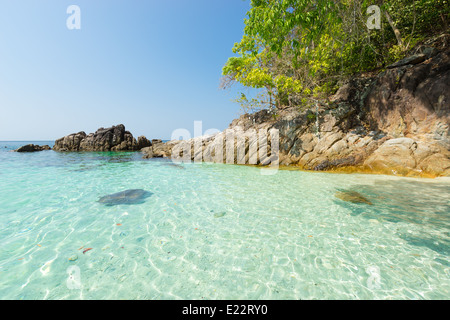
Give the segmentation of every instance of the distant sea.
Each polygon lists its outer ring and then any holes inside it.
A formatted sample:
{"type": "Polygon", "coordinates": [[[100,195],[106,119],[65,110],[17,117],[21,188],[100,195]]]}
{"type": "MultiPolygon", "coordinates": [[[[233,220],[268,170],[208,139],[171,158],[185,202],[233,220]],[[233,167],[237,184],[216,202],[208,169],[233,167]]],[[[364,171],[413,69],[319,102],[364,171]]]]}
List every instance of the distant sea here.
{"type": "Polygon", "coordinates": [[[22,146],[29,144],[41,145],[48,145],[53,148],[54,142],[55,141],[0,141],[0,152],[3,151],[8,151],[15,150],[22,146]]]}
{"type": "MultiPolygon", "coordinates": [[[[0,141],[0,152],[5,151],[10,151],[15,150],[22,146],[29,144],[41,145],[48,145],[52,148],[55,142],[56,141],[0,141]]],[[[164,142],[170,141],[168,140],[161,140],[164,142]]]]}

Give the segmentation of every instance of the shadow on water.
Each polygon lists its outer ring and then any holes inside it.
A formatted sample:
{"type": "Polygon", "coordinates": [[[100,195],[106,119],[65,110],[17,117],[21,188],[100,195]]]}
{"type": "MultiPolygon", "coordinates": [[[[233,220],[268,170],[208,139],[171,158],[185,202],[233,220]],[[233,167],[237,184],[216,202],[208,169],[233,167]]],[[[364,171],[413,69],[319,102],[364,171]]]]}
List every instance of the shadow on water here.
{"type": "Polygon", "coordinates": [[[78,169],[69,170],[72,172],[84,172],[92,170],[98,169],[105,166],[105,164],[90,165],[88,164],[80,164],[78,169]]]}
{"type": "Polygon", "coordinates": [[[401,223],[414,224],[417,228],[413,228],[420,231],[411,233],[407,231],[398,233],[399,237],[406,241],[412,245],[426,247],[441,254],[450,256],[450,199],[449,201],[450,188],[449,184],[442,183],[414,181],[405,180],[395,181],[378,181],[373,185],[359,185],[348,191],[353,192],[357,192],[371,201],[374,205],[369,205],[362,203],[357,204],[343,201],[341,199],[335,198],[334,202],[350,210],[352,215],[359,215],[367,219],[373,219],[381,221],[388,221],[394,223],[401,223]]]}
{"type": "Polygon", "coordinates": [[[143,159],[141,152],[81,152],[79,153],[71,153],[63,155],[66,164],[76,164],[80,166],[76,169],[72,169],[73,172],[81,172],[98,169],[109,164],[116,164],[131,165],[136,162],[154,164],[165,167],[169,167],[177,169],[184,170],[185,166],[181,163],[174,162],[170,159],[164,158],[143,159]]]}
{"type": "Polygon", "coordinates": [[[99,161],[107,163],[124,163],[133,162],[137,161],[142,160],[142,155],[138,152],[85,152],[79,153],[83,158],[85,160],[90,162],[95,161],[99,161]]]}
{"type": "Polygon", "coordinates": [[[61,163],[65,166],[71,166],[75,165],[76,166],[75,170],[72,166],[69,170],[73,172],[83,172],[98,169],[102,167],[108,166],[110,164],[118,164],[131,165],[136,162],[143,161],[141,153],[137,152],[72,152],[68,153],[61,153],[57,155],[61,163]]]}
{"type": "Polygon", "coordinates": [[[168,167],[170,167],[183,170],[186,169],[185,166],[184,167],[182,163],[175,162],[171,159],[167,158],[154,158],[146,160],[149,163],[157,163],[161,166],[168,167]]]}
{"type": "Polygon", "coordinates": [[[169,167],[182,170],[186,167],[181,163],[174,162],[170,159],[164,158],[143,159],[142,152],[65,152],[43,151],[39,153],[29,154],[21,154],[22,158],[28,157],[31,165],[38,167],[59,167],[66,168],[72,172],[83,172],[100,169],[111,164],[120,164],[124,166],[131,166],[136,163],[141,163],[156,164],[160,166],[169,167]]]}
{"type": "Polygon", "coordinates": [[[165,163],[161,165],[165,166],[170,167],[183,170],[186,168],[183,165],[175,163],[169,162],[171,163],[165,163]]]}

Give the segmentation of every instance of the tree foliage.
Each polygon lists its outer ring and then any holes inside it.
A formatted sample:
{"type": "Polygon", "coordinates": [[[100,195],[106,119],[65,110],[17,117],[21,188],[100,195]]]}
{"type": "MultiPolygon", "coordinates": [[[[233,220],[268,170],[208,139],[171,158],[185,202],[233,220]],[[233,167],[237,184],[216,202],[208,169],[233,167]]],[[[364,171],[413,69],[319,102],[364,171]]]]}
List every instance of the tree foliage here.
{"type": "MultiPolygon", "coordinates": [[[[338,81],[352,74],[383,67],[401,57],[416,43],[433,33],[447,30],[450,12],[448,0],[251,0],[251,8],[245,21],[244,35],[241,41],[235,44],[233,50],[236,56],[229,58],[223,69],[224,84],[240,83],[245,86],[262,90],[267,97],[260,100],[270,107],[280,107],[290,105],[305,105],[309,101],[322,98],[334,90],[338,81]],[[368,17],[367,10],[370,5],[377,5],[381,10],[381,29],[369,30],[366,24],[368,17]]],[[[252,99],[252,106],[258,100],[252,99]]]]}

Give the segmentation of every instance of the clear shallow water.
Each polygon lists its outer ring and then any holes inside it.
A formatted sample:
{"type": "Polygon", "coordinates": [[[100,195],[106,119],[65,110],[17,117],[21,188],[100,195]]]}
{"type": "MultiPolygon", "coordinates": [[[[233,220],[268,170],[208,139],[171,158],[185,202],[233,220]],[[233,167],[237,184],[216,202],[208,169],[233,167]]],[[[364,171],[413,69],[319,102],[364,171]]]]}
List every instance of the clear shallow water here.
{"type": "Polygon", "coordinates": [[[140,153],[57,153],[50,151],[28,154],[6,152],[26,143],[0,143],[0,299],[448,299],[450,295],[450,181],[445,179],[425,180],[369,175],[353,175],[280,171],[274,175],[261,175],[258,168],[215,164],[184,164],[180,167],[161,160],[142,160],[140,153]],[[101,197],[128,189],[143,189],[153,193],[140,204],[108,206],[98,202],[101,197]],[[357,191],[372,201],[374,205],[348,203],[334,197],[335,192],[342,189],[357,191]]]}

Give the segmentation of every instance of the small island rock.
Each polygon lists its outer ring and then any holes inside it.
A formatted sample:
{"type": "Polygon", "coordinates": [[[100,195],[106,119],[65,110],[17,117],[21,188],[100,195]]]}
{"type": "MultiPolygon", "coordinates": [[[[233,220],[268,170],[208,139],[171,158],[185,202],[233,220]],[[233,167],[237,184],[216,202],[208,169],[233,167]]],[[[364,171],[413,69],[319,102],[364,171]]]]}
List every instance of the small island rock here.
{"type": "Polygon", "coordinates": [[[47,150],[51,150],[51,148],[47,145],[41,146],[32,144],[28,144],[28,145],[23,146],[13,151],[18,152],[37,152],[47,150]]]}

